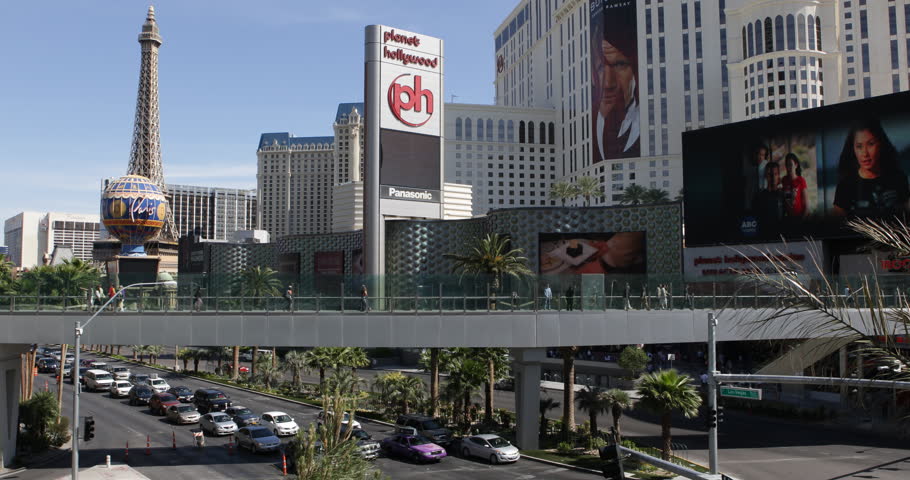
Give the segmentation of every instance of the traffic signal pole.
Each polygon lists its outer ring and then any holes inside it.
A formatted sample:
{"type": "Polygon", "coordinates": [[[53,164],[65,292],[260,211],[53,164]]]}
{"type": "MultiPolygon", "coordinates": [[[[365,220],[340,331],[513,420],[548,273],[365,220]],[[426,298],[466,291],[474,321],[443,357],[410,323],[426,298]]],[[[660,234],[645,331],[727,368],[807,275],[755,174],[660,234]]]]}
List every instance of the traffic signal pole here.
{"type": "MultiPolygon", "coordinates": [[[[709,415],[717,411],[717,384],[714,376],[718,374],[716,362],[716,333],[717,319],[712,311],[708,316],[708,391],[707,396],[709,411],[709,415]]],[[[717,422],[709,421],[709,474],[718,474],[718,434],[717,430],[718,426],[717,422]]]]}

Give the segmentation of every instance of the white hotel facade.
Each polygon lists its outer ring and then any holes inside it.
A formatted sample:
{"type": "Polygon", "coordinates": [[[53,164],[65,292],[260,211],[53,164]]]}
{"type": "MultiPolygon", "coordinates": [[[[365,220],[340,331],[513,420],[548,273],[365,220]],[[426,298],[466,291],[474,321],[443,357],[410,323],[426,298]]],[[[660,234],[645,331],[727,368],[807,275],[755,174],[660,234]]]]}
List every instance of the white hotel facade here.
{"type": "Polygon", "coordinates": [[[910,0],[635,0],[637,11],[638,80],[640,99],[641,157],[591,162],[591,94],[589,0],[521,0],[494,33],[496,106],[552,111],[559,133],[557,176],[572,181],[583,175],[598,177],[606,195],[596,204],[609,205],[616,203],[624,188],[634,184],[666,190],[673,199],[682,188],[681,135],[684,131],[905,90],[910,86],[910,0]]]}

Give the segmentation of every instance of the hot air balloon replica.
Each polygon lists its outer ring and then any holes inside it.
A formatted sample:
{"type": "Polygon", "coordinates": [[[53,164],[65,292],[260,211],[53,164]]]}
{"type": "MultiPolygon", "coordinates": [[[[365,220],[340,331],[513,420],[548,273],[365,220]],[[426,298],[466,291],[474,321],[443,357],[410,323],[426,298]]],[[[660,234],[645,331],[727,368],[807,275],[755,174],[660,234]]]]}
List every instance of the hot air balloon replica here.
{"type": "Polygon", "coordinates": [[[122,241],[121,256],[145,256],[145,243],[156,238],[165,222],[167,210],[167,200],[159,188],[147,178],[139,175],[128,175],[111,182],[103,193],[101,201],[101,214],[103,223],[111,235],[122,241]]]}

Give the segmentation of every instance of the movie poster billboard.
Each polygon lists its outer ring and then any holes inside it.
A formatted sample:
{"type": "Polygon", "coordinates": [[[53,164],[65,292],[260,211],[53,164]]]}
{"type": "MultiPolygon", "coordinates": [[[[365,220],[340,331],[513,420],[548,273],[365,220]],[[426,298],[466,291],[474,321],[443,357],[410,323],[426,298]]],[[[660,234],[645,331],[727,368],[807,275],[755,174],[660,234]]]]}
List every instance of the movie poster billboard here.
{"type": "Polygon", "coordinates": [[[611,159],[640,157],[640,119],[636,0],[590,0],[591,54],[591,90],[592,109],[591,122],[593,163],[611,159]]]}
{"type": "Polygon", "coordinates": [[[569,275],[592,274],[646,274],[646,236],[644,231],[632,232],[602,233],[539,233],[539,268],[542,275],[564,274],[569,275]]]}
{"type": "Polygon", "coordinates": [[[787,239],[852,237],[857,235],[845,227],[846,220],[853,218],[890,218],[907,215],[910,198],[907,173],[910,169],[910,98],[907,93],[896,94],[684,133],[683,144],[686,238],[688,245],[751,243],[787,239]]]}

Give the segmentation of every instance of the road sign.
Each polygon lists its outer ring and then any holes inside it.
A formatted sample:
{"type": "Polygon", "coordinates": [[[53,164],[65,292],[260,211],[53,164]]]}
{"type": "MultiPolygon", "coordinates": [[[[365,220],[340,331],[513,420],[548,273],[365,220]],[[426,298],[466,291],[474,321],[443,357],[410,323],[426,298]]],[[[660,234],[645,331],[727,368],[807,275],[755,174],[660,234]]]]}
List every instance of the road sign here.
{"type": "Polygon", "coordinates": [[[720,395],[724,397],[729,397],[753,400],[762,400],[762,390],[760,389],[725,386],[720,386],[720,395]]]}

